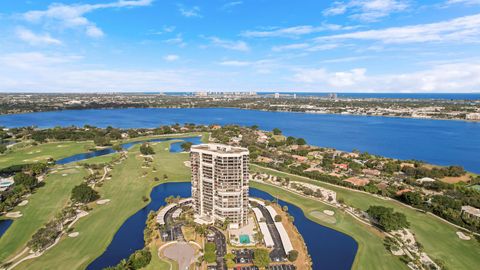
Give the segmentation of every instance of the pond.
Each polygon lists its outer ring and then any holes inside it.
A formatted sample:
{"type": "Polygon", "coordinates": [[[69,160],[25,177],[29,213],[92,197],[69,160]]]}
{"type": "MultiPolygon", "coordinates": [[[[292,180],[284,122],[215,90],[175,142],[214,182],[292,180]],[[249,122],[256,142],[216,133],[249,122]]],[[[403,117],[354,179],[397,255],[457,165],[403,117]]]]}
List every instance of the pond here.
{"type": "MultiPolygon", "coordinates": [[[[190,142],[194,144],[201,144],[201,136],[193,136],[195,137],[175,138],[156,138],[154,139],[137,141],[121,144],[122,149],[129,149],[135,145],[147,142],[161,142],[175,140],[181,140],[181,142],[176,142],[171,144],[170,148],[170,152],[182,152],[181,144],[185,142],[190,142]]],[[[85,153],[76,154],[56,161],[56,164],[63,165],[68,163],[81,161],[87,159],[106,155],[118,152],[111,148],[106,148],[104,149],[98,150],[85,153]]]]}

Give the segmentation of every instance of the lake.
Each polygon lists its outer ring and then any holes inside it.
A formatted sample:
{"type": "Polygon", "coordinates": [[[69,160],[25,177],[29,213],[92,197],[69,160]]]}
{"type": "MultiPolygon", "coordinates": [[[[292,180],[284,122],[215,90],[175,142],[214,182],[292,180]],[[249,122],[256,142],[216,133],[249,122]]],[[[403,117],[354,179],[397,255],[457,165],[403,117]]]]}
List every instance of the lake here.
{"type": "MultiPolygon", "coordinates": [[[[302,235],[306,244],[313,261],[313,269],[332,270],[344,270],[351,269],[358,246],[354,239],[349,236],[314,222],[305,217],[301,209],[291,204],[279,200],[279,204],[283,206],[287,205],[289,213],[294,217],[294,224],[302,235]]],[[[129,257],[135,250],[142,249],[144,245],[143,231],[145,227],[145,223],[149,212],[158,210],[160,207],[165,206],[165,198],[170,196],[191,197],[191,184],[187,182],[185,183],[170,183],[162,184],[154,188],[151,193],[151,202],[145,207],[129,218],[121,227],[116,234],[104,253],[90,264],[87,268],[89,270],[100,270],[106,267],[118,264],[121,260],[129,257]]],[[[250,196],[270,200],[274,199],[270,194],[254,188],[250,188],[250,196]]]]}
{"type": "Polygon", "coordinates": [[[340,150],[350,151],[355,149],[389,157],[403,159],[417,159],[440,165],[460,165],[473,172],[480,173],[480,123],[461,121],[433,120],[400,118],[344,115],[329,115],[281,112],[272,112],[226,108],[180,109],[147,108],[143,109],[72,110],[8,115],[0,115],[0,126],[13,127],[30,126],[35,125],[42,128],[58,126],[82,126],[86,124],[102,127],[112,126],[122,128],[133,128],[137,127],[152,128],[164,125],[177,123],[258,125],[262,129],[271,130],[275,128],[280,128],[284,134],[305,138],[308,143],[319,146],[336,148],[340,150]]]}

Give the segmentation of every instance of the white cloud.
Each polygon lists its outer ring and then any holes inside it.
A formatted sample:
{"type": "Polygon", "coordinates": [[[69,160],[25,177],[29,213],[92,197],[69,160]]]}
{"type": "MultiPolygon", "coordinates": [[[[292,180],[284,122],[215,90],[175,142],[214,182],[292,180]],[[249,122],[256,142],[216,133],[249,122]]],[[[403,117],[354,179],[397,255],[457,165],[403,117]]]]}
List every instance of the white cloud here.
{"type": "Polygon", "coordinates": [[[343,91],[385,92],[477,92],[480,88],[480,63],[463,63],[458,63],[442,64],[434,66],[429,69],[415,72],[399,74],[373,75],[369,76],[366,69],[362,68],[339,72],[330,72],[323,68],[317,69],[298,69],[292,79],[292,80],[299,83],[305,83],[305,88],[313,87],[317,89],[322,88],[343,91]]]}
{"type": "Polygon", "coordinates": [[[44,34],[37,34],[33,32],[30,30],[23,28],[19,27],[21,28],[17,28],[16,32],[16,36],[21,40],[26,42],[33,46],[38,45],[61,45],[62,43],[61,41],[52,37],[48,33],[44,34]]]}
{"type": "Polygon", "coordinates": [[[164,60],[170,62],[171,62],[175,61],[179,59],[179,56],[174,54],[172,54],[164,56],[164,60]]]}
{"type": "Polygon", "coordinates": [[[449,0],[445,3],[448,5],[460,4],[471,5],[480,5],[480,0],[449,0]]]}
{"type": "Polygon", "coordinates": [[[294,43],[296,44],[292,44],[275,46],[271,49],[275,52],[280,52],[292,50],[301,50],[311,52],[313,52],[331,50],[340,47],[340,44],[333,43],[331,44],[320,44],[300,43],[294,43]]]}
{"type": "Polygon", "coordinates": [[[69,92],[74,91],[83,92],[96,91],[94,92],[117,91],[155,91],[166,89],[179,91],[186,88],[191,89],[199,85],[198,81],[203,78],[212,78],[199,71],[183,69],[176,70],[166,69],[153,69],[149,70],[135,69],[95,69],[83,67],[79,61],[81,57],[73,55],[51,55],[35,52],[0,55],[0,91],[30,91],[37,92],[42,91],[69,92]],[[188,75],[189,81],[185,79],[188,75]]]}
{"type": "Polygon", "coordinates": [[[183,40],[182,34],[178,33],[174,38],[167,39],[162,41],[164,42],[164,43],[176,45],[180,47],[184,47],[188,44],[183,40]]]}
{"type": "Polygon", "coordinates": [[[34,23],[45,23],[49,25],[54,24],[61,28],[76,28],[83,29],[86,35],[93,37],[101,37],[104,35],[103,31],[85,17],[85,15],[96,10],[111,8],[119,8],[143,6],[147,6],[152,4],[154,0],[117,0],[119,1],[109,3],[99,4],[75,4],[69,5],[57,3],[49,5],[48,10],[39,10],[29,11],[23,14],[23,18],[28,21],[34,23]]]}
{"type": "Polygon", "coordinates": [[[247,43],[243,41],[236,41],[221,39],[217,37],[208,37],[207,39],[211,41],[212,46],[220,47],[223,48],[231,50],[241,51],[245,52],[250,50],[250,49],[247,43]]]}
{"type": "Polygon", "coordinates": [[[224,10],[230,10],[235,7],[243,4],[243,1],[230,1],[232,2],[228,2],[223,5],[221,9],[224,10]]]}
{"type": "Polygon", "coordinates": [[[178,7],[178,9],[181,15],[188,18],[193,17],[197,17],[201,18],[202,16],[200,13],[200,9],[198,6],[194,6],[190,8],[183,6],[185,5],[179,4],[178,7]]]}
{"type": "Polygon", "coordinates": [[[252,62],[245,61],[231,60],[226,60],[228,61],[223,61],[219,63],[220,65],[224,66],[239,67],[243,67],[252,65],[252,62]]]}
{"type": "Polygon", "coordinates": [[[393,27],[384,29],[376,30],[361,31],[342,34],[319,37],[316,39],[317,41],[334,40],[343,40],[350,39],[379,41],[385,43],[409,43],[432,42],[445,42],[449,41],[464,42],[479,42],[480,30],[480,14],[456,18],[451,20],[434,23],[399,27],[393,27]]]}
{"type": "Polygon", "coordinates": [[[295,26],[283,28],[278,28],[270,30],[255,31],[249,30],[251,31],[245,31],[241,33],[241,36],[253,38],[261,38],[282,37],[286,37],[295,38],[300,36],[305,35],[326,31],[347,30],[355,28],[355,27],[337,25],[335,24],[324,24],[320,26],[305,25],[295,26]]]}
{"type": "Polygon", "coordinates": [[[46,55],[40,52],[26,52],[24,53],[14,53],[2,55],[0,57],[0,62],[4,66],[24,70],[36,70],[54,66],[59,64],[63,64],[72,62],[81,59],[82,57],[74,55],[46,55]]]}
{"type": "Polygon", "coordinates": [[[341,15],[342,14],[349,13],[352,18],[368,22],[377,21],[382,18],[386,17],[395,12],[405,11],[409,6],[408,1],[402,0],[351,0],[347,1],[334,1],[330,8],[326,9],[323,13],[324,15],[329,16],[341,15]]]}

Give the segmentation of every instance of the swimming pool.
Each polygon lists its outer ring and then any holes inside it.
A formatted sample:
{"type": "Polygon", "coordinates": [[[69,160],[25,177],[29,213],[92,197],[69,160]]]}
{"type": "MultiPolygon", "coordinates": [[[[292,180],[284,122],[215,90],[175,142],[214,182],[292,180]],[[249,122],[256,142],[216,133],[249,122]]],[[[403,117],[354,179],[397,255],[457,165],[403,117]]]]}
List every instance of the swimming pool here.
{"type": "Polygon", "coordinates": [[[248,244],[250,243],[250,239],[248,235],[240,235],[239,238],[241,244],[248,244]]]}

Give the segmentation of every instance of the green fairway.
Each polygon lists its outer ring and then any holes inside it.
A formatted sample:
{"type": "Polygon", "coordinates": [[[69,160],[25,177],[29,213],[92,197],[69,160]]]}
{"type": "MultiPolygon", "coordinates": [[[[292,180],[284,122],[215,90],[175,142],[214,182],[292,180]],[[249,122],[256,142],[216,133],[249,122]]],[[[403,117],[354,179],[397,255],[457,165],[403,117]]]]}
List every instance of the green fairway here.
{"type": "Polygon", "coordinates": [[[74,142],[68,141],[66,142],[56,142],[50,143],[40,144],[36,146],[30,146],[25,148],[15,149],[11,152],[0,156],[0,169],[13,165],[24,164],[46,161],[48,158],[52,158],[56,160],[80,153],[88,152],[90,148],[94,147],[93,142],[74,142]]]}
{"type": "Polygon", "coordinates": [[[11,256],[24,249],[26,243],[30,240],[32,235],[41,227],[49,221],[66,205],[69,200],[72,188],[82,182],[84,177],[87,173],[83,168],[66,168],[50,174],[44,182],[44,186],[37,189],[35,193],[28,197],[29,203],[25,206],[18,206],[12,211],[21,211],[23,216],[15,220],[7,231],[0,239],[0,262],[11,256]]]}
{"type": "MultiPolygon", "coordinates": [[[[337,187],[320,182],[286,174],[265,168],[260,167],[253,165],[252,171],[268,172],[270,174],[284,177],[288,177],[293,181],[300,181],[307,182],[321,186],[337,192],[337,198],[343,198],[348,205],[365,210],[372,205],[380,205],[393,208],[397,211],[404,213],[411,225],[411,230],[414,232],[417,239],[423,246],[426,252],[434,258],[443,261],[446,266],[450,269],[476,269],[480,263],[480,242],[473,240],[468,241],[460,240],[455,233],[458,229],[432,216],[410,208],[403,205],[397,201],[384,199],[371,195],[337,187]]],[[[348,234],[352,236],[359,242],[359,246],[363,246],[356,233],[349,231],[344,231],[348,234]]],[[[365,246],[370,246],[371,242],[366,242],[365,246]]],[[[282,194],[282,198],[286,195],[282,194]]]]}
{"type": "Polygon", "coordinates": [[[189,171],[183,163],[189,158],[187,153],[169,153],[168,149],[171,142],[152,143],[155,150],[154,161],[151,167],[156,167],[157,171],[153,173],[151,168],[142,169],[143,158],[139,154],[139,145],[134,146],[128,153],[128,158],[119,165],[115,165],[112,171],[112,179],[106,181],[102,187],[98,189],[103,199],[111,199],[110,203],[100,206],[95,206],[89,215],[79,220],[73,229],[81,234],[76,238],[66,238],[39,258],[19,264],[18,269],[64,269],[63,265],[68,265],[72,269],[80,269],[84,268],[97,257],[101,255],[111,241],[116,232],[125,220],[147,204],[142,199],[143,195],[148,197],[153,186],[162,183],[153,181],[155,176],[163,180],[163,174],[167,175],[169,181],[186,181],[190,179],[189,171]],[[142,177],[143,170],[148,172],[147,177],[142,177]]]}
{"type": "Polygon", "coordinates": [[[276,187],[255,182],[251,182],[251,186],[264,191],[287,202],[291,203],[301,208],[306,216],[310,219],[318,223],[345,233],[353,237],[358,242],[358,249],[352,269],[408,269],[405,264],[386,250],[383,245],[383,240],[375,230],[357,221],[349,215],[343,212],[314,200],[303,197],[276,187]],[[334,224],[328,223],[309,214],[310,212],[315,211],[323,212],[323,210],[335,210],[335,217],[338,221],[334,224]]]}

